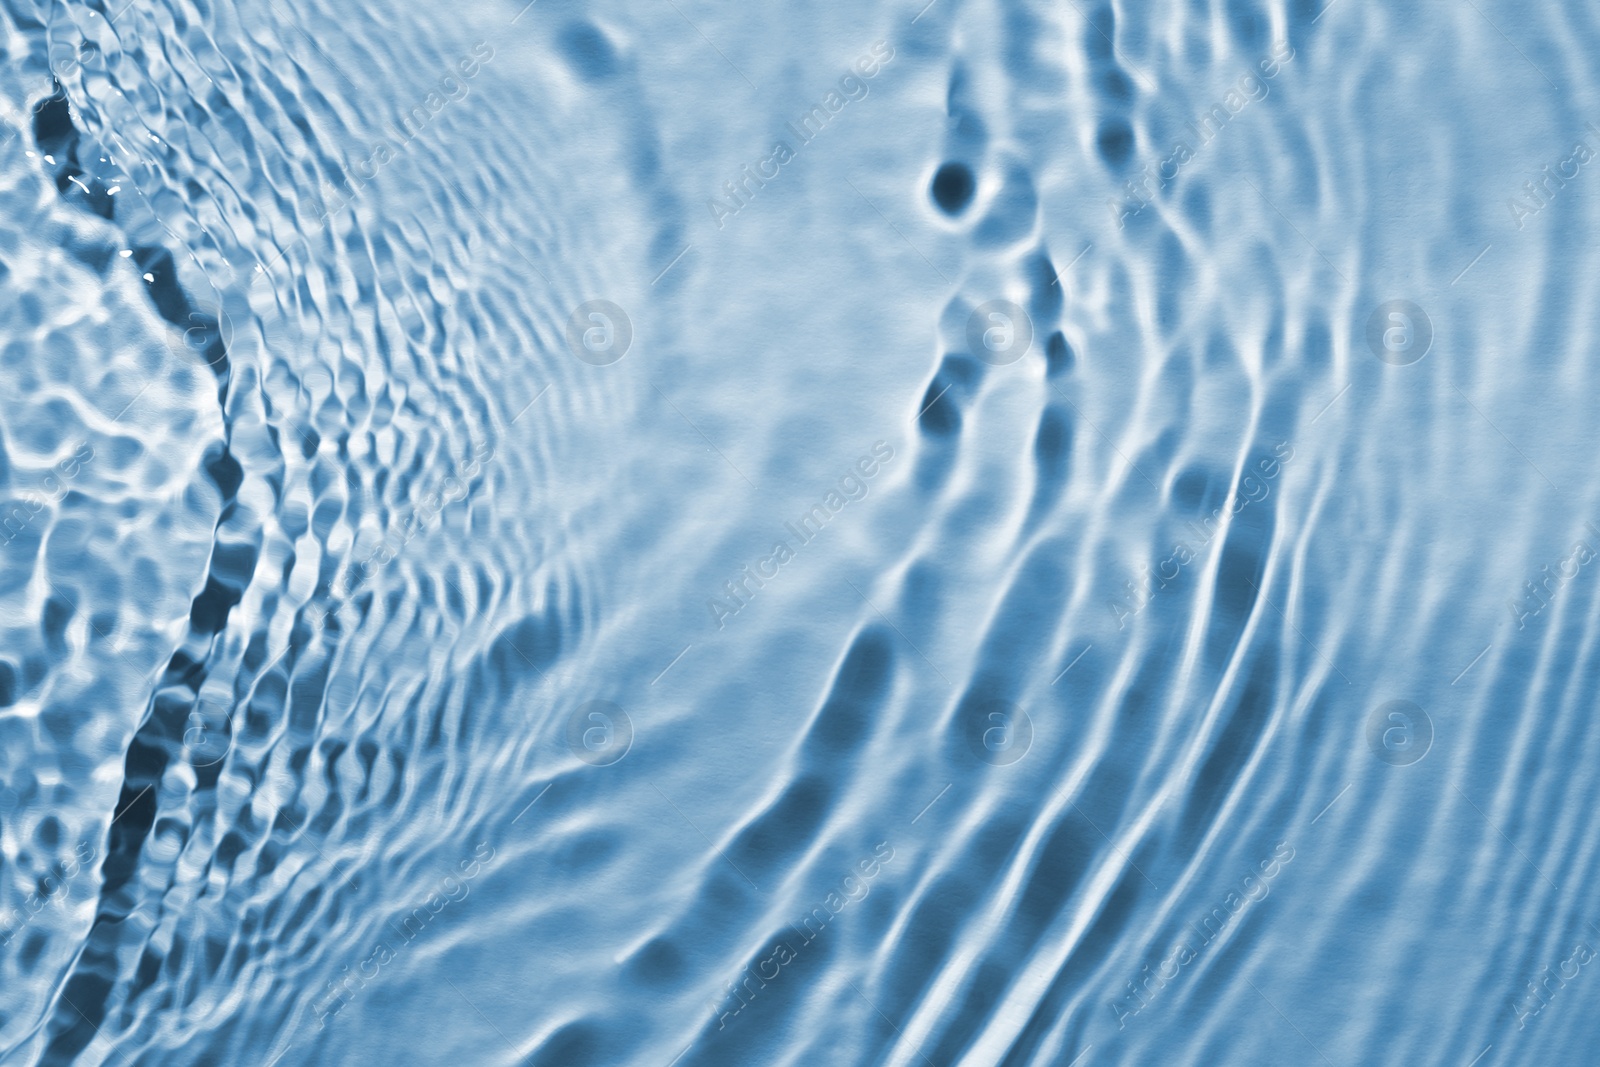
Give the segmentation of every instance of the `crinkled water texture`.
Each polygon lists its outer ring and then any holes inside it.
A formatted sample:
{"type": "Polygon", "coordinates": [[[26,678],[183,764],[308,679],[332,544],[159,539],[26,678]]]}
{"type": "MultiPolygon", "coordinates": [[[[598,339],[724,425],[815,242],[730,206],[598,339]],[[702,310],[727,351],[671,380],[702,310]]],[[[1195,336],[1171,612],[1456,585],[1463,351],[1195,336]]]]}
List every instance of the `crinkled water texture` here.
{"type": "Polygon", "coordinates": [[[0,0],[0,1063],[24,1065],[676,1065],[1586,1065],[1600,1039],[1600,843],[1590,825],[1600,790],[1600,574],[1594,419],[1600,190],[1600,9],[1548,0],[1412,5],[1282,0],[1135,3],[950,0],[887,5],[485,0],[450,5],[0,0]]]}

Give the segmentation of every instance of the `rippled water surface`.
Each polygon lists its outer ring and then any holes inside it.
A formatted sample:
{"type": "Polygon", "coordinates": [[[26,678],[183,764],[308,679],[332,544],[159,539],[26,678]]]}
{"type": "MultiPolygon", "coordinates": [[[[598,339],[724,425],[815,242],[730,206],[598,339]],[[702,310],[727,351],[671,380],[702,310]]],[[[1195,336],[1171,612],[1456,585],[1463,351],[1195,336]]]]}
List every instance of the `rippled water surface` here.
{"type": "Polygon", "coordinates": [[[1600,487],[1595,470],[1600,206],[1600,13],[1580,3],[917,1],[901,5],[482,0],[440,5],[0,0],[0,1063],[24,1065],[710,1065],[1592,1065],[1600,1035],[1600,844],[1590,819],[1600,794],[1600,487]]]}

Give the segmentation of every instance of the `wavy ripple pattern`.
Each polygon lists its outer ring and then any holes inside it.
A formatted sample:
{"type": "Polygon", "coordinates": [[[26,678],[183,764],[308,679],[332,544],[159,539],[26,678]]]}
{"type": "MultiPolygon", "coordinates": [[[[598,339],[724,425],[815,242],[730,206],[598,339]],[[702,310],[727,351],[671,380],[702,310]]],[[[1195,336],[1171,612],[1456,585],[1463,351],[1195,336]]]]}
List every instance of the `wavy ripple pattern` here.
{"type": "Polygon", "coordinates": [[[484,0],[442,7],[0,1],[0,301],[0,1063],[673,1065],[1588,1064],[1597,1037],[1595,759],[1597,489],[1580,397],[1592,393],[1600,24],[1582,5],[1478,3],[1416,11],[1304,0],[1123,4],[941,0],[871,10],[484,0]]]}

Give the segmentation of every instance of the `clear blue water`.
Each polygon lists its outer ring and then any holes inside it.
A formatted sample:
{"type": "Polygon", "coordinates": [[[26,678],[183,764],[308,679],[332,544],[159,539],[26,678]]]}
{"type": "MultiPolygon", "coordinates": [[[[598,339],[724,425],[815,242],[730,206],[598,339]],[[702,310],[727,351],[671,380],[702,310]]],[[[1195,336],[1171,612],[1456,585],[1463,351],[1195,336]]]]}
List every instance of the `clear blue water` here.
{"type": "Polygon", "coordinates": [[[431,6],[2,0],[0,90],[0,1063],[23,1065],[1145,1065],[1592,1065],[1600,1035],[1596,834],[1600,512],[1594,468],[1600,143],[1600,13],[1579,3],[986,3],[766,5],[495,0],[431,6]]]}

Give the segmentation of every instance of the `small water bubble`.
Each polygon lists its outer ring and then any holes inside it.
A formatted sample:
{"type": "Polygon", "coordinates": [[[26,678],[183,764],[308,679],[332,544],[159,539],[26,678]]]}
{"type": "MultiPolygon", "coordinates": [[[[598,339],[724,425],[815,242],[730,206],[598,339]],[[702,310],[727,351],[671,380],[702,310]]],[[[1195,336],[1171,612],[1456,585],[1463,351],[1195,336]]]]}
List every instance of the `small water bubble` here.
{"type": "Polygon", "coordinates": [[[930,192],[935,202],[944,213],[951,216],[959,215],[972,200],[977,184],[971,169],[963,163],[952,161],[943,164],[936,173],[930,185],[930,192]]]}

